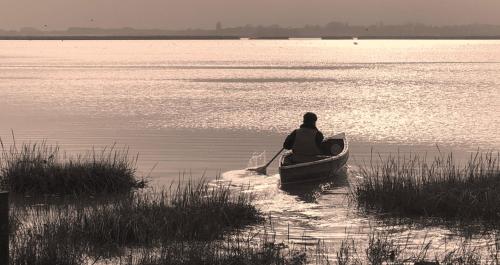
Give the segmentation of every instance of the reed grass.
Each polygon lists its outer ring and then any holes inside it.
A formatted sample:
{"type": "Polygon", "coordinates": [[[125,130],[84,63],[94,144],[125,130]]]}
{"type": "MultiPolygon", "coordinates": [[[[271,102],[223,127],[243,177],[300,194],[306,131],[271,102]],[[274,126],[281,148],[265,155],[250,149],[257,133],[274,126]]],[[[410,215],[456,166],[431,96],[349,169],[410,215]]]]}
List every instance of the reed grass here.
{"type": "Polygon", "coordinates": [[[10,249],[10,264],[17,265],[78,265],[85,264],[85,250],[70,240],[68,236],[69,234],[68,227],[55,226],[52,224],[47,224],[42,226],[34,226],[15,233],[14,237],[11,236],[10,249]]]}
{"type": "Polygon", "coordinates": [[[43,141],[39,143],[24,143],[18,148],[15,143],[9,148],[5,147],[0,138],[2,150],[0,161],[0,186],[14,193],[34,195],[66,195],[83,194],[92,195],[106,193],[124,193],[144,186],[144,180],[139,181],[135,178],[137,157],[131,157],[126,149],[118,149],[114,146],[104,148],[100,152],[93,149],[85,154],[74,157],[67,157],[63,154],[58,146],[52,146],[43,141]]]}
{"type": "Polygon", "coordinates": [[[144,194],[129,197],[106,204],[96,205],[91,208],[80,208],[63,218],[58,219],[60,225],[70,225],[74,231],[73,235],[76,240],[83,240],[93,244],[141,245],[159,243],[174,240],[212,240],[221,238],[227,231],[241,228],[249,224],[258,223],[262,218],[260,213],[251,203],[251,196],[241,192],[237,195],[233,195],[228,185],[209,186],[207,182],[201,181],[197,183],[189,182],[187,184],[179,185],[173,190],[163,191],[158,193],[144,194]],[[80,231],[86,231],[83,235],[80,231]]]}
{"type": "Polygon", "coordinates": [[[312,262],[309,255],[303,250],[287,244],[277,242],[275,238],[268,235],[256,238],[246,236],[241,234],[224,241],[213,241],[206,243],[198,243],[186,245],[178,243],[163,245],[157,250],[144,250],[134,258],[132,257],[121,265],[163,265],[170,264],[189,265],[193,264],[206,265],[247,264],[273,265],[288,264],[292,265],[311,264],[325,264],[323,263],[312,262]]]}
{"type": "MultiPolygon", "coordinates": [[[[143,242],[132,240],[120,241],[124,238],[117,235],[129,235],[113,228],[108,234],[113,236],[98,237],[97,233],[103,233],[108,227],[99,228],[101,217],[96,218],[95,226],[83,227],[80,223],[88,222],[79,219],[78,223],[64,221],[72,207],[63,208],[57,207],[50,212],[45,208],[34,209],[28,223],[25,219],[23,223],[11,238],[11,265],[35,265],[62,264],[66,265],[95,264],[144,265],[189,264],[214,265],[251,264],[276,264],[289,265],[312,264],[336,264],[333,260],[329,259],[327,250],[320,242],[315,246],[308,246],[291,242],[278,242],[275,235],[265,232],[275,230],[257,226],[250,230],[229,228],[218,232],[220,236],[214,236],[215,240],[205,240],[196,236],[190,237],[177,237],[177,233],[172,234],[172,238],[153,235],[139,230],[155,229],[156,223],[142,223],[132,226],[136,230],[130,234],[139,232],[152,236],[151,241],[143,242]],[[94,229],[92,233],[79,229],[94,229]],[[33,219],[38,214],[41,218],[33,219]],[[150,227],[141,227],[146,224],[150,227]]],[[[433,265],[437,264],[462,265],[481,264],[500,265],[498,257],[499,250],[493,237],[489,248],[480,250],[469,242],[465,241],[450,249],[440,250],[432,250],[430,242],[422,241],[420,246],[409,246],[410,240],[398,235],[371,230],[366,240],[357,241],[347,236],[336,251],[337,264],[344,265],[418,264],[433,265]]],[[[96,209],[88,207],[87,212],[92,213],[96,209]]],[[[127,232],[131,226],[121,226],[127,232]]],[[[124,215],[124,220],[135,220],[124,215]]],[[[178,196],[184,198],[189,196],[178,196]]]]}
{"type": "Polygon", "coordinates": [[[11,252],[11,265],[52,265],[109,264],[132,265],[158,265],[162,264],[191,265],[208,265],[257,264],[268,265],[288,264],[292,265],[311,264],[330,264],[328,263],[310,262],[314,259],[309,259],[309,255],[302,249],[296,249],[283,243],[277,243],[275,238],[271,237],[267,238],[238,234],[225,240],[207,241],[173,241],[162,244],[158,247],[145,247],[122,250],[119,256],[106,256],[103,251],[89,255],[87,251],[72,244],[67,240],[59,241],[58,237],[62,235],[57,231],[52,231],[57,236],[42,238],[32,233],[17,242],[22,244],[22,248],[16,247],[11,252]]]}
{"type": "Polygon", "coordinates": [[[436,217],[455,220],[477,220],[496,221],[500,219],[500,154],[490,153],[478,153],[470,157],[469,161],[463,165],[459,165],[455,160],[452,154],[438,156],[429,162],[424,156],[412,155],[405,157],[391,155],[384,159],[380,158],[380,163],[360,166],[360,173],[361,179],[353,189],[352,194],[359,206],[367,209],[404,216],[436,217]]]}
{"type": "MultiPolygon", "coordinates": [[[[76,264],[86,257],[110,257],[120,255],[125,248],[154,248],[160,245],[167,246],[173,242],[180,242],[188,247],[192,245],[208,246],[214,242],[232,234],[248,225],[259,224],[263,219],[262,215],[252,204],[252,194],[232,190],[228,184],[211,184],[205,181],[194,182],[189,181],[158,192],[127,194],[129,195],[110,197],[107,201],[93,200],[86,202],[76,199],[74,205],[44,205],[21,208],[17,209],[12,219],[19,222],[17,230],[11,232],[11,241],[14,264],[42,264],[46,260],[68,257],[64,264],[76,264]]],[[[206,252],[211,249],[200,248],[206,252]]]]}
{"type": "Polygon", "coordinates": [[[397,235],[372,230],[368,235],[366,243],[360,242],[353,239],[348,236],[343,240],[337,253],[337,264],[342,265],[360,265],[364,264],[371,265],[401,265],[405,264],[420,265],[477,265],[481,264],[490,265],[499,265],[500,261],[497,257],[500,250],[495,246],[494,239],[488,243],[493,246],[484,250],[474,246],[470,241],[464,240],[447,249],[432,249],[432,241],[421,240],[420,245],[409,245],[410,240],[409,236],[401,238],[397,235]]]}
{"type": "Polygon", "coordinates": [[[336,250],[336,259],[329,259],[327,250],[323,247],[321,242],[306,249],[298,247],[292,243],[277,243],[275,238],[266,236],[255,240],[249,240],[241,242],[241,236],[237,240],[213,243],[206,245],[167,245],[155,250],[144,250],[134,257],[130,256],[120,265],[154,265],[177,264],[216,264],[220,265],[227,264],[281,264],[285,265],[316,264],[363,265],[475,265],[483,264],[488,265],[500,265],[498,257],[499,250],[492,239],[488,244],[494,247],[486,249],[481,249],[467,240],[459,242],[455,245],[448,248],[433,249],[431,241],[422,240],[419,245],[410,245],[410,238],[395,234],[371,230],[365,240],[355,240],[346,235],[336,250]]]}

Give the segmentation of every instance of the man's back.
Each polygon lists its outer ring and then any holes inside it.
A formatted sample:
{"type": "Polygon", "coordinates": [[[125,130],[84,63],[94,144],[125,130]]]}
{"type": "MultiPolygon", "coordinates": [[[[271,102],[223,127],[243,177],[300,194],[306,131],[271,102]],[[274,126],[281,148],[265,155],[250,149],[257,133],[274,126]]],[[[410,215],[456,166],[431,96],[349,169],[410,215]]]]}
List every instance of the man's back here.
{"type": "Polygon", "coordinates": [[[311,113],[306,113],[304,116],[304,122],[299,129],[294,130],[286,139],[283,145],[284,149],[291,149],[293,153],[293,157],[292,158],[294,163],[308,162],[312,161],[317,160],[317,155],[321,155],[321,151],[320,147],[324,137],[322,133],[316,128],[315,123],[317,119],[315,114],[311,113]]]}

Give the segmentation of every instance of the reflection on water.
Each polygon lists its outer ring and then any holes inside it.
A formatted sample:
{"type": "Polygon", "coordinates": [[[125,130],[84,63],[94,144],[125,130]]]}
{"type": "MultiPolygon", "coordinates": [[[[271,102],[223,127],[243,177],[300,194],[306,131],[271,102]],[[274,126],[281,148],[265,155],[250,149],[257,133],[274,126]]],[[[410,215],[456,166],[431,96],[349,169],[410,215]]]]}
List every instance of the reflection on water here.
{"type": "Polygon", "coordinates": [[[278,41],[71,41],[1,41],[0,47],[0,125],[11,127],[12,120],[36,120],[45,123],[55,120],[78,121],[85,124],[94,119],[110,119],[124,121],[118,128],[194,128],[286,132],[294,128],[298,118],[306,111],[313,111],[319,115],[318,125],[325,132],[347,131],[352,139],[367,142],[418,144],[467,144],[474,147],[479,144],[488,147],[499,145],[500,103],[500,41],[462,40],[444,41],[367,40],[355,47],[350,41],[296,40],[278,41]]]}
{"type": "Polygon", "coordinates": [[[313,240],[322,239],[334,242],[340,242],[345,236],[346,230],[357,234],[360,227],[367,227],[372,220],[356,213],[349,205],[347,197],[349,190],[346,174],[331,182],[326,182],[297,186],[282,190],[279,184],[279,175],[265,177],[253,174],[246,171],[231,171],[223,174],[223,180],[228,181],[237,187],[241,185],[248,185],[249,191],[256,195],[256,205],[265,212],[271,213],[277,235],[287,235],[290,229],[290,238],[303,239],[304,233],[313,240]]]}
{"type": "MultiPolygon", "coordinates": [[[[311,183],[303,183],[294,185],[280,186],[280,189],[285,192],[290,196],[294,196],[301,201],[308,203],[317,203],[317,200],[324,194],[326,194],[333,190],[339,190],[339,188],[349,187],[349,184],[347,174],[347,170],[341,170],[333,179],[329,179],[320,181],[316,181],[311,183]]],[[[340,192],[339,194],[343,194],[347,195],[347,193],[340,192]]]]}
{"type": "MultiPolygon", "coordinates": [[[[431,156],[437,152],[434,144],[438,143],[442,151],[455,150],[458,157],[467,158],[478,146],[495,149],[500,147],[500,41],[465,40],[443,41],[367,40],[355,47],[351,41],[292,40],[281,41],[0,41],[0,137],[8,144],[12,128],[19,142],[47,139],[50,144],[58,143],[71,154],[114,143],[129,146],[132,154],[139,153],[139,175],[146,175],[152,167],[153,185],[167,185],[182,174],[196,178],[204,174],[210,178],[223,171],[223,181],[231,181],[235,186],[248,185],[257,196],[256,205],[264,211],[272,214],[277,235],[287,235],[289,226],[292,238],[314,241],[319,238],[338,243],[349,233],[355,238],[364,238],[369,229],[389,230],[376,217],[356,211],[347,198],[352,171],[333,182],[297,189],[280,190],[275,163],[271,167],[269,178],[234,169],[245,168],[252,153],[265,151],[272,155],[280,149],[284,136],[299,125],[302,114],[312,110],[319,115],[318,126],[327,135],[345,130],[350,140],[350,167],[370,161],[371,147],[375,147],[374,154],[414,152],[431,156]]],[[[457,234],[446,228],[437,227],[414,229],[396,225],[390,229],[398,232],[402,240],[409,234],[417,241],[432,237],[434,247],[444,246],[457,234]]]]}
{"type": "MultiPolygon", "coordinates": [[[[356,177],[354,170],[350,168],[332,180],[313,184],[288,187],[284,190],[279,186],[279,175],[266,176],[256,175],[248,171],[241,170],[225,172],[219,181],[230,182],[235,188],[240,189],[242,185],[257,197],[255,203],[258,208],[272,216],[272,226],[278,237],[284,240],[292,240],[300,244],[316,244],[319,240],[324,240],[329,248],[336,251],[342,241],[348,237],[357,241],[361,248],[366,247],[368,234],[379,232],[388,233],[391,239],[402,245],[407,245],[407,250],[418,250],[422,247],[423,242],[432,244],[431,250],[442,251],[448,251],[461,244],[464,239],[464,235],[461,231],[439,226],[419,226],[412,222],[407,223],[394,220],[391,225],[386,219],[373,214],[366,214],[358,210],[349,200],[349,192],[352,187],[352,179],[356,177]]],[[[467,237],[474,246],[486,251],[486,245],[492,242],[492,238],[486,235],[471,234],[467,237]]]]}

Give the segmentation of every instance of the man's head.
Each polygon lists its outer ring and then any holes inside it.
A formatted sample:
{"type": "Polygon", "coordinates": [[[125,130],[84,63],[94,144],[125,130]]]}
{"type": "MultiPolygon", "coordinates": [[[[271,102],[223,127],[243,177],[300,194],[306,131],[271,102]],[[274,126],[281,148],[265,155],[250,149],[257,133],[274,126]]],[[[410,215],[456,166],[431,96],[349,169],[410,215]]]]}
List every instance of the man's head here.
{"type": "Polygon", "coordinates": [[[317,118],[316,114],[315,114],[311,112],[308,112],[304,114],[303,119],[303,123],[309,125],[315,125],[317,118]]]}

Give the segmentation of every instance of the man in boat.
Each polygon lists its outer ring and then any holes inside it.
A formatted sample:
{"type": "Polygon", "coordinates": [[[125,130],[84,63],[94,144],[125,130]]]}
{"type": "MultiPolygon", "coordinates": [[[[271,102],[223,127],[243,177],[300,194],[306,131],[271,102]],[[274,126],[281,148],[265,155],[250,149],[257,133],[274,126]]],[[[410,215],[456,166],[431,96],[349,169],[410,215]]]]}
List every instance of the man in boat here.
{"type": "Polygon", "coordinates": [[[322,154],[321,149],[321,144],[324,138],[323,134],[316,128],[316,124],[317,118],[316,114],[310,112],[306,112],[303,117],[303,123],[300,128],[293,131],[285,140],[283,146],[285,149],[292,150],[293,154],[290,163],[300,163],[309,162],[313,161],[318,160],[318,156],[322,154]]]}

